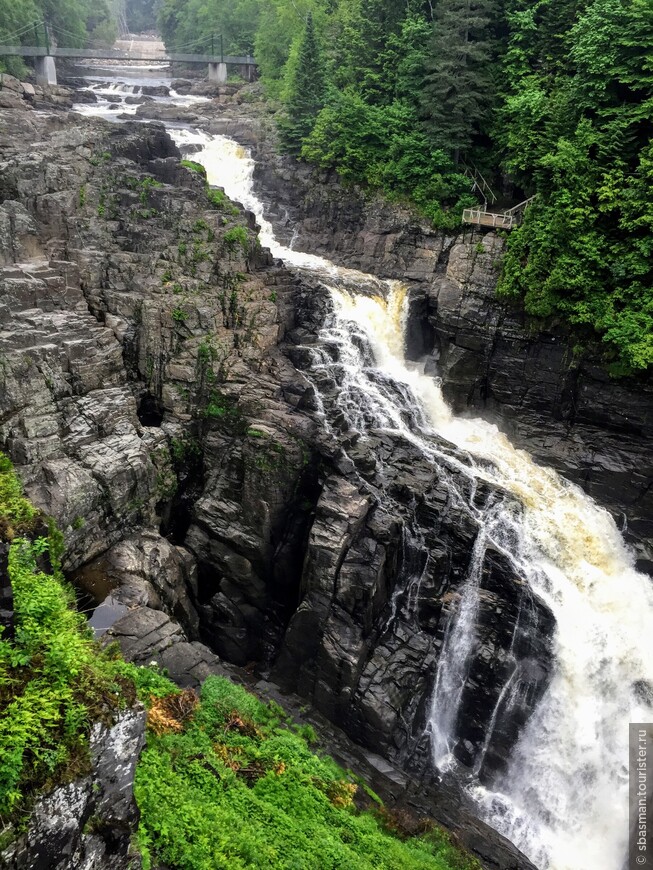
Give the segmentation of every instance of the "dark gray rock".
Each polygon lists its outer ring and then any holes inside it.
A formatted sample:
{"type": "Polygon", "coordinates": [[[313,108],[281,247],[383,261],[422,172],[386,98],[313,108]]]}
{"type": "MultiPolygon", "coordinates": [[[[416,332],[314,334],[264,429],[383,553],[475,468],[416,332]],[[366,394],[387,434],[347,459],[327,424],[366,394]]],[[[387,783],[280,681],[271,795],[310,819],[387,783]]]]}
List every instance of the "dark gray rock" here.
{"type": "Polygon", "coordinates": [[[33,809],[25,832],[1,853],[2,866],[11,870],[124,870],[133,866],[129,845],[138,820],[138,812],[133,793],[134,774],[139,755],[145,741],[145,710],[135,708],[120,715],[111,727],[97,724],[92,729],[90,741],[92,771],[88,776],[59,787],[39,799],[33,809]]]}
{"type": "Polygon", "coordinates": [[[653,437],[653,384],[648,376],[612,379],[591,352],[573,354],[574,337],[559,323],[540,329],[517,309],[501,303],[494,292],[503,243],[493,233],[457,242],[450,251],[446,273],[437,279],[430,290],[429,321],[434,332],[433,370],[442,378],[445,395],[456,411],[476,410],[483,417],[499,424],[517,445],[579,485],[600,504],[608,508],[636,548],[644,570],[653,570],[653,459],[648,447],[653,437]]]}

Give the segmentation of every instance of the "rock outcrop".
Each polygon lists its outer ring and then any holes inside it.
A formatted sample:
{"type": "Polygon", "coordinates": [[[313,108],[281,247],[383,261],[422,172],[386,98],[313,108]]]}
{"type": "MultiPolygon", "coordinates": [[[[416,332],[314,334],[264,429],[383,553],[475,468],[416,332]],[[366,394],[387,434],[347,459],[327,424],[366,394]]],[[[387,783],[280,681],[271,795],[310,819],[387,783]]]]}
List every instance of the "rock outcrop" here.
{"type": "MultiPolygon", "coordinates": [[[[195,685],[221,665],[218,658],[270,670],[276,680],[301,694],[358,741],[418,773],[431,769],[426,728],[437,663],[450,613],[463,588],[480,526],[474,512],[507,495],[495,490],[477,493],[473,512],[468,482],[446,458],[453,448],[441,443],[442,463],[429,462],[409,440],[371,427],[366,440],[353,436],[338,406],[338,373],[315,372],[313,349],[321,346],[320,328],[330,314],[328,296],[319,283],[291,273],[257,245],[253,218],[241,209],[217,206],[207,198],[204,178],[180,165],[178,152],[161,125],[112,125],[77,118],[73,130],[44,119],[22,122],[27,139],[0,140],[3,173],[0,213],[5,215],[4,272],[1,287],[0,446],[11,456],[32,500],[58,520],[66,540],[65,566],[101,602],[96,619],[136,662],[158,660],[184,685],[195,685]]],[[[482,574],[481,645],[470,667],[473,679],[460,704],[460,761],[479,763],[488,781],[499,771],[532,703],[549,680],[551,615],[539,601],[523,609],[524,585],[501,554],[487,550],[482,574]],[[523,672],[524,697],[496,724],[494,744],[486,748],[483,735],[509,671],[523,672]],[[533,620],[519,621],[525,609],[533,620]]],[[[436,267],[442,241],[434,235],[413,258],[415,280],[436,267]]],[[[408,257],[409,243],[403,235],[394,245],[396,270],[408,257]]],[[[337,348],[323,346],[338,367],[337,348]]]]}
{"type": "Polygon", "coordinates": [[[138,819],[138,809],[134,798],[133,789],[136,764],[145,740],[145,709],[134,708],[119,715],[114,724],[109,727],[98,723],[92,729],[90,739],[91,771],[84,777],[58,787],[38,799],[31,813],[24,832],[0,853],[1,865],[9,870],[121,870],[134,867],[135,855],[131,854],[130,844],[138,819]]]}
{"type": "Polygon", "coordinates": [[[653,573],[653,458],[648,446],[653,438],[653,386],[650,377],[610,378],[597,355],[575,348],[573,338],[560,322],[538,327],[516,307],[501,303],[495,296],[496,278],[504,243],[492,233],[457,241],[450,251],[445,273],[436,277],[428,290],[428,316],[435,342],[427,366],[442,379],[445,395],[456,412],[473,409],[497,424],[519,445],[544,464],[553,466],[612,512],[629,541],[635,545],[642,569],[653,573]]]}

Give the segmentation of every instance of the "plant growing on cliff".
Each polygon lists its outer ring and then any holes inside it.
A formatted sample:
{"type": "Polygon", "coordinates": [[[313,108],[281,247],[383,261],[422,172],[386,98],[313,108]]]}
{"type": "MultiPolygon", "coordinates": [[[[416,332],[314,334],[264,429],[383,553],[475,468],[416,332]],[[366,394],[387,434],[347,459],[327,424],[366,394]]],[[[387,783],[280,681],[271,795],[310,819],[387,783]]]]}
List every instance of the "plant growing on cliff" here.
{"type": "Polygon", "coordinates": [[[247,229],[241,226],[235,226],[226,231],[223,237],[223,242],[227,250],[232,251],[236,251],[239,247],[246,256],[249,249],[249,239],[247,229]]]}
{"type": "Polygon", "coordinates": [[[0,540],[9,541],[8,573],[13,593],[15,631],[13,639],[0,634],[0,745],[2,752],[0,771],[0,818],[8,819],[25,809],[39,788],[85,771],[88,764],[88,738],[92,721],[109,717],[135,697],[134,686],[117,672],[111,655],[99,649],[88,630],[85,617],[74,609],[74,596],[61,575],[60,566],[63,538],[52,521],[47,531],[37,510],[22,496],[20,484],[7,457],[0,453],[0,540]]]}
{"type": "Polygon", "coordinates": [[[206,178],[206,169],[200,164],[194,161],[186,159],[181,159],[181,165],[191,171],[200,175],[204,178],[206,178]]]}
{"type": "Polygon", "coordinates": [[[287,870],[294,867],[318,867],[326,870],[349,867],[359,870],[477,870],[478,864],[460,853],[438,832],[419,837],[402,834],[403,840],[384,831],[385,822],[369,811],[358,812],[353,801],[358,785],[329,758],[313,754],[304,737],[315,738],[313,731],[295,731],[278,704],[265,705],[240,687],[223,678],[209,677],[202,687],[200,701],[178,694],[169,703],[165,699],[153,708],[147,745],[137,769],[135,791],[142,815],[138,835],[145,870],[162,863],[176,870],[211,870],[256,867],[268,870],[287,870]]]}

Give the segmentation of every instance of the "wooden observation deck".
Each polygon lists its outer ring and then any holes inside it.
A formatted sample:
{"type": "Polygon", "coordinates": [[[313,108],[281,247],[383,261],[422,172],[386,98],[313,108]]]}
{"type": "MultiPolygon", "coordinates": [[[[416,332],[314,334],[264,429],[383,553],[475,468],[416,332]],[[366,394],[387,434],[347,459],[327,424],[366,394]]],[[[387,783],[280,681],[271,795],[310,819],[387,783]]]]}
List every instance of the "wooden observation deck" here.
{"type": "Polygon", "coordinates": [[[533,201],[536,197],[534,196],[509,209],[499,212],[487,211],[487,203],[480,207],[464,209],[462,219],[463,223],[495,228],[510,230],[521,224],[525,210],[533,201]]]}
{"type": "Polygon", "coordinates": [[[511,208],[501,211],[488,211],[488,201],[492,207],[496,203],[497,197],[486,180],[478,169],[474,165],[465,167],[465,173],[472,181],[472,191],[480,194],[484,200],[483,206],[468,208],[463,211],[462,219],[463,223],[480,226],[510,230],[517,226],[521,223],[525,209],[531,204],[535,197],[531,197],[511,208]]]}

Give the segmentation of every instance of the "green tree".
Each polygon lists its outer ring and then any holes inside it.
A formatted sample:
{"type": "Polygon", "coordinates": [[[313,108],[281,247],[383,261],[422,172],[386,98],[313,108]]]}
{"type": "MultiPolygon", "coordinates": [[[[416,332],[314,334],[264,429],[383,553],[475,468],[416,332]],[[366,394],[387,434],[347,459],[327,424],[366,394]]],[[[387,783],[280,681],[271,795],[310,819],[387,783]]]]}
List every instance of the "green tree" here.
{"type": "MultiPolygon", "coordinates": [[[[582,331],[588,341],[602,339],[613,372],[620,375],[653,365],[653,146],[651,142],[651,119],[653,115],[653,68],[650,51],[653,40],[653,7],[643,0],[595,0],[570,18],[568,30],[559,36],[567,55],[558,59],[552,56],[549,36],[540,47],[549,69],[558,71],[552,76],[537,69],[538,40],[529,33],[531,56],[528,74],[516,81],[502,113],[502,122],[512,130],[505,140],[509,148],[507,165],[538,192],[539,202],[510,240],[500,287],[502,293],[523,296],[527,311],[539,316],[561,315],[582,331]]],[[[524,42],[519,31],[514,36],[524,42]]]]}
{"type": "Polygon", "coordinates": [[[139,33],[155,29],[156,27],[156,10],[157,0],[129,0],[126,7],[126,16],[129,29],[132,33],[139,33]]]}
{"type": "Polygon", "coordinates": [[[184,49],[190,51],[219,51],[220,43],[218,37],[222,36],[225,53],[239,55],[253,52],[256,32],[258,26],[260,5],[259,0],[163,0],[158,15],[159,29],[166,45],[170,49],[184,49]]]}
{"type": "Polygon", "coordinates": [[[433,35],[429,48],[422,91],[422,109],[424,124],[435,146],[452,151],[456,163],[460,154],[469,151],[474,135],[479,133],[491,115],[494,99],[492,75],[493,48],[490,25],[496,12],[496,0],[440,0],[434,19],[433,35]]]}
{"type": "Polygon", "coordinates": [[[309,12],[301,41],[298,48],[297,59],[289,81],[284,114],[279,123],[280,136],[283,150],[288,153],[299,155],[304,140],[308,137],[325,102],[326,86],[322,57],[314,26],[312,14],[309,12]]]}

